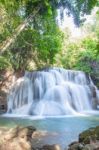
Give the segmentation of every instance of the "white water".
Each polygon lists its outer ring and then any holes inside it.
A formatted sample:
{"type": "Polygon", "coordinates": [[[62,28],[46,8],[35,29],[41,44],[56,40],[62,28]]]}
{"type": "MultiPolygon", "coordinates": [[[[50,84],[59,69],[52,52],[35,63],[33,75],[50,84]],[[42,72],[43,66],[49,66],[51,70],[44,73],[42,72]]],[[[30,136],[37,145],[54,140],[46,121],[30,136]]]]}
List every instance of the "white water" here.
{"type": "Polygon", "coordinates": [[[28,115],[47,116],[58,116],[75,115],[86,112],[92,112],[93,109],[97,109],[98,108],[99,100],[99,92],[93,83],[90,77],[86,76],[84,72],[79,71],[67,70],[60,68],[48,68],[50,69],[45,69],[41,71],[30,72],[26,72],[24,76],[16,81],[12,88],[11,88],[10,92],[8,96],[8,109],[7,113],[11,114],[22,115],[28,115]]]}

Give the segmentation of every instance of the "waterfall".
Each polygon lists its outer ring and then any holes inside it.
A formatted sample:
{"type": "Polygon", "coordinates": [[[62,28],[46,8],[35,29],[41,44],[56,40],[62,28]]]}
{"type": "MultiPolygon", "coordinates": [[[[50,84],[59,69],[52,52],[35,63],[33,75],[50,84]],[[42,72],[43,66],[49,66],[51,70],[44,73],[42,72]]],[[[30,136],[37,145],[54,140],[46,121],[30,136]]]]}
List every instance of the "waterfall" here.
{"type": "Polygon", "coordinates": [[[47,116],[68,115],[75,115],[79,113],[83,113],[85,111],[90,111],[94,109],[98,109],[99,99],[99,92],[93,83],[90,77],[83,72],[82,71],[66,70],[62,68],[48,68],[40,71],[26,72],[25,73],[24,77],[18,79],[13,86],[10,91],[8,97],[8,109],[7,113],[15,114],[20,115],[30,115],[47,116]]]}

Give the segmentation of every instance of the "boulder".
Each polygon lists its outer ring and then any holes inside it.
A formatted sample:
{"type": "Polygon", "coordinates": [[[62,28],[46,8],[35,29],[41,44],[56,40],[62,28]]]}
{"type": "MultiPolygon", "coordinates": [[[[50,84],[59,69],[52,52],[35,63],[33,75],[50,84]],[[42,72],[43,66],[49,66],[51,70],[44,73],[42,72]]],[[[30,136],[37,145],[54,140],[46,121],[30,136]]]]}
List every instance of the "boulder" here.
{"type": "Polygon", "coordinates": [[[92,128],[91,128],[82,132],[79,136],[79,141],[78,142],[74,142],[70,144],[68,150],[99,150],[99,126],[96,127],[92,128]]]}
{"type": "Polygon", "coordinates": [[[74,142],[70,144],[68,150],[83,150],[81,149],[85,146],[84,145],[78,142],[74,142]]]}
{"type": "Polygon", "coordinates": [[[2,129],[4,130],[1,130],[0,135],[0,150],[32,150],[31,141],[32,136],[33,132],[37,129],[36,128],[31,126],[26,127],[22,127],[16,126],[18,127],[6,130],[2,129]]]}
{"type": "Polygon", "coordinates": [[[50,145],[39,146],[38,144],[39,138],[36,137],[40,137],[39,136],[40,133],[40,136],[45,136],[45,135],[49,133],[41,131],[37,132],[35,127],[30,126],[26,127],[22,127],[18,126],[15,128],[8,129],[2,128],[0,128],[0,150],[61,150],[60,146],[58,144],[50,145]],[[37,143],[37,145],[34,145],[35,139],[37,143]]]}
{"type": "Polygon", "coordinates": [[[84,146],[82,150],[99,150],[99,142],[96,143],[88,144],[87,144],[84,146]]]}
{"type": "Polygon", "coordinates": [[[31,138],[32,138],[32,134],[33,134],[35,130],[36,132],[36,128],[31,126],[27,126],[29,127],[20,128],[22,129],[19,128],[18,132],[17,132],[19,137],[23,138],[26,137],[28,138],[26,139],[31,138]]]}
{"type": "Polygon", "coordinates": [[[91,144],[89,143],[94,142],[95,144],[96,140],[99,140],[99,126],[98,126],[94,128],[91,128],[83,132],[79,135],[79,142],[86,144],[91,144]]]}
{"type": "Polygon", "coordinates": [[[79,135],[79,142],[86,144],[89,144],[92,137],[94,137],[95,133],[94,128],[90,128],[90,129],[83,132],[79,135]]]}

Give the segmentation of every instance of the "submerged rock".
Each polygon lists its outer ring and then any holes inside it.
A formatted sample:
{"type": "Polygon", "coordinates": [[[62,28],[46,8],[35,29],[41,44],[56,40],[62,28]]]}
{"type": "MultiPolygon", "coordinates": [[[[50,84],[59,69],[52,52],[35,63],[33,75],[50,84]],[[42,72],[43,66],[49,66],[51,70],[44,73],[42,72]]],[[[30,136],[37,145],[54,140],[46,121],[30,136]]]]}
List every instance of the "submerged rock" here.
{"type": "Polygon", "coordinates": [[[61,147],[57,144],[53,144],[55,145],[45,145],[40,149],[43,150],[61,150],[61,147]]]}

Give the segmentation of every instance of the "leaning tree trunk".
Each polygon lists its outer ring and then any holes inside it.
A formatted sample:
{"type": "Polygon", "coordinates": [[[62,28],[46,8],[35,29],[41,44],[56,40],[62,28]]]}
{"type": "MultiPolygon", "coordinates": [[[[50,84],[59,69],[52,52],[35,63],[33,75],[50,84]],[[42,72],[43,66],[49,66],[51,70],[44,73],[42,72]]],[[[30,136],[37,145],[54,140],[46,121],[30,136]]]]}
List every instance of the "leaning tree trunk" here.
{"type": "Polygon", "coordinates": [[[34,15],[30,15],[24,20],[25,21],[21,23],[23,24],[21,24],[17,27],[15,31],[11,37],[6,39],[0,48],[0,54],[2,54],[5,50],[9,48],[11,44],[13,44],[18,35],[22,32],[30,20],[34,17],[35,17],[35,15],[39,12],[40,8],[41,7],[37,8],[37,10],[32,14],[34,15]]]}

